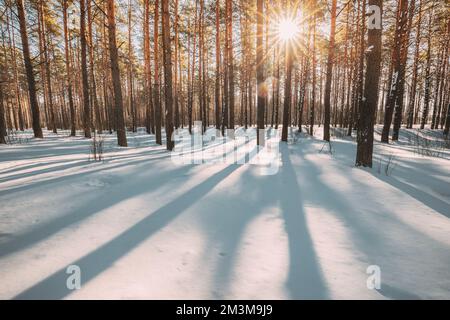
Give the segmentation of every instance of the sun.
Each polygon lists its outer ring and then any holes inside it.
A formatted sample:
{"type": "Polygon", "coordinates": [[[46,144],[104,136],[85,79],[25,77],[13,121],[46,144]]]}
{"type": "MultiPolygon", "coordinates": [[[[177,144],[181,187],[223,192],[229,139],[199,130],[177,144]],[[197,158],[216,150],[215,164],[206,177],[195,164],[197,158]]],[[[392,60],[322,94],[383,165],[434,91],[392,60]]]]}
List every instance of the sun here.
{"type": "Polygon", "coordinates": [[[297,37],[299,33],[299,29],[298,25],[295,20],[287,18],[284,18],[279,21],[277,30],[279,39],[285,41],[293,40],[297,37]]]}

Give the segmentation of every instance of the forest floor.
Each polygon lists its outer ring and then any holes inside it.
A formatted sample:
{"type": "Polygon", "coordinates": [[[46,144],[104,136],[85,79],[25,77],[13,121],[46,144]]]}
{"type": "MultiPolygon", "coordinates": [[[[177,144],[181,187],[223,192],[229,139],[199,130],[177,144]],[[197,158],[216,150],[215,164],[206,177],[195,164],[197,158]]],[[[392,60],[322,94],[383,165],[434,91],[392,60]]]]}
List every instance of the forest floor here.
{"type": "Polygon", "coordinates": [[[0,146],[0,299],[7,299],[95,299],[299,299],[308,298],[331,299],[423,299],[450,298],[450,153],[448,141],[441,140],[442,132],[401,130],[400,141],[387,145],[375,144],[373,169],[354,168],[356,142],[337,129],[333,130],[332,152],[320,139],[321,131],[318,127],[315,138],[297,134],[289,144],[280,145],[280,168],[274,175],[263,175],[255,164],[174,164],[163,146],[156,146],[153,138],[142,131],[128,136],[129,148],[115,148],[115,136],[104,135],[104,162],[89,161],[91,142],[81,137],[69,138],[67,131],[56,135],[46,131],[44,140],[30,139],[30,132],[15,137],[14,145],[0,146]],[[66,287],[68,265],[78,265],[81,271],[81,289],[72,291],[66,287]],[[367,287],[368,267],[377,265],[381,272],[381,289],[372,290],[367,287]]]}

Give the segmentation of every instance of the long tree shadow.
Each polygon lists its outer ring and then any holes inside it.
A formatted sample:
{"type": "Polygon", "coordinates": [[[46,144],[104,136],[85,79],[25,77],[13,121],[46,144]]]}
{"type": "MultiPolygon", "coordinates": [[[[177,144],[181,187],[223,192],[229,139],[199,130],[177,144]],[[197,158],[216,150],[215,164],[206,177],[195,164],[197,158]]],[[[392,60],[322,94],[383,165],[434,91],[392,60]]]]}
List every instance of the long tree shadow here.
{"type": "Polygon", "coordinates": [[[120,202],[141,194],[145,192],[149,192],[162,186],[166,181],[170,181],[170,177],[176,176],[189,170],[193,166],[183,166],[172,170],[161,172],[155,176],[149,178],[141,177],[137,180],[133,180],[132,184],[126,187],[122,184],[118,187],[100,196],[93,202],[90,201],[84,205],[75,209],[70,213],[59,216],[28,231],[22,234],[11,236],[7,242],[0,243],[0,258],[27,248],[49,237],[65,228],[77,223],[100,212],[105,209],[111,207],[120,202]],[[149,182],[151,178],[152,183],[149,182]]]}
{"type": "Polygon", "coordinates": [[[216,199],[210,199],[215,203],[229,203],[225,206],[219,205],[201,216],[201,222],[209,234],[208,245],[204,252],[204,259],[208,258],[214,248],[219,248],[220,250],[216,263],[216,268],[213,277],[213,284],[212,289],[215,299],[226,299],[229,293],[228,291],[232,285],[232,278],[233,268],[236,262],[238,250],[242,250],[241,254],[246,255],[249,249],[244,246],[240,246],[247,226],[267,207],[272,204],[275,205],[277,201],[276,189],[272,184],[272,176],[256,176],[254,170],[248,168],[239,178],[239,186],[233,185],[233,189],[239,190],[230,196],[226,194],[218,194],[216,199]],[[251,189],[245,187],[249,185],[251,189]],[[236,187],[241,187],[241,189],[236,189],[236,187]],[[254,186],[260,186],[255,189],[254,186]]]}
{"type": "MultiPolygon", "coordinates": [[[[79,178],[103,171],[116,169],[124,167],[133,167],[137,178],[130,182],[131,185],[126,181],[117,188],[108,193],[101,196],[93,202],[89,202],[85,205],[77,208],[70,213],[57,217],[46,223],[38,226],[22,234],[10,236],[7,241],[0,242],[0,258],[19,251],[47,238],[63,229],[81,221],[99,212],[120,202],[143,193],[151,191],[160,187],[171,178],[178,176],[183,173],[186,174],[195,165],[183,165],[167,171],[159,171],[157,175],[153,176],[147,177],[137,165],[145,164],[154,159],[143,158],[139,160],[135,159],[127,162],[79,173],[70,174],[37,183],[40,187],[49,184],[65,181],[69,178],[79,178]],[[151,185],[148,181],[152,181],[151,185]]],[[[33,184],[14,188],[0,192],[0,196],[19,190],[21,191],[28,190],[33,184]]],[[[170,154],[165,151],[163,157],[170,157],[170,154]]],[[[156,152],[151,152],[148,154],[153,154],[156,152]]],[[[132,155],[130,159],[135,158],[132,155]]]]}
{"type": "Polygon", "coordinates": [[[296,174],[289,156],[289,150],[287,145],[281,145],[281,152],[283,165],[279,174],[282,178],[278,180],[278,186],[280,198],[280,203],[287,233],[290,258],[289,273],[288,272],[287,286],[293,299],[328,299],[328,290],[324,281],[320,265],[317,259],[312,240],[306,222],[301,190],[298,183],[296,174]],[[284,193],[283,190],[289,190],[284,193]]]}
{"type": "MultiPolygon", "coordinates": [[[[165,155],[154,159],[155,158],[150,159],[146,158],[142,159],[132,160],[124,159],[128,161],[110,166],[104,166],[87,171],[69,173],[56,177],[51,177],[51,179],[39,180],[27,183],[27,184],[17,186],[2,190],[0,190],[0,197],[18,192],[29,191],[36,187],[42,188],[56,183],[66,181],[70,178],[79,178],[83,177],[88,176],[94,173],[98,173],[104,171],[113,170],[121,168],[141,165],[150,162],[154,160],[159,160],[162,158],[166,158],[171,156],[169,155],[165,155]]],[[[131,159],[136,157],[130,157],[131,159]]]]}
{"type": "MultiPolygon", "coordinates": [[[[445,182],[435,177],[429,176],[427,171],[420,170],[420,166],[416,167],[412,164],[405,168],[402,166],[402,162],[409,163],[411,162],[403,159],[396,161],[397,165],[393,170],[393,174],[389,176],[376,173],[374,170],[368,171],[372,176],[394,187],[400,191],[405,193],[437,212],[449,218],[450,218],[450,204],[440,199],[432,194],[412,185],[412,183],[420,181],[431,188],[435,185],[435,188],[445,182]],[[396,177],[397,175],[406,181],[411,183],[405,183],[396,177]],[[426,175],[421,181],[417,178],[421,175],[426,175]]],[[[349,156],[354,154],[355,145],[351,145],[338,141],[334,141],[333,144],[337,145],[339,149],[346,150],[346,152],[339,152],[339,158],[343,161],[352,163],[353,159],[349,156]]],[[[375,155],[374,165],[375,167],[380,160],[381,155],[375,155]]],[[[446,174],[445,170],[441,171],[436,171],[436,173],[444,176],[446,174]]]]}
{"type": "MultiPolygon", "coordinates": [[[[413,263],[418,255],[431,258],[437,255],[443,258],[448,256],[447,249],[434,239],[398,219],[386,206],[373,199],[370,195],[370,188],[360,181],[352,179],[351,183],[354,188],[366,189],[368,193],[359,201],[364,201],[365,212],[360,212],[360,208],[353,207],[351,201],[346,201],[345,195],[332,188],[320,178],[322,172],[319,167],[303,155],[301,159],[302,170],[305,174],[304,178],[308,187],[307,194],[308,200],[330,211],[346,225],[349,230],[354,244],[365,257],[365,263],[378,265],[384,270],[392,270],[396,272],[407,269],[409,264],[413,263]],[[419,250],[413,245],[398,251],[399,247],[405,247],[404,242],[410,243],[415,240],[421,243],[426,243],[427,252],[424,245],[419,250]],[[380,213],[385,213],[382,221],[379,217],[380,213]],[[403,258],[397,259],[397,252],[403,258]]],[[[403,296],[408,296],[416,295],[405,288],[397,288],[397,290],[389,290],[395,287],[388,282],[393,279],[385,277],[382,284],[383,290],[378,292],[387,297],[399,299],[403,296]],[[404,291],[404,295],[399,292],[404,291]]],[[[406,283],[411,279],[422,281],[420,272],[410,272],[406,278],[395,280],[406,283]]]]}
{"type": "MultiPolygon", "coordinates": [[[[128,229],[107,243],[81,258],[71,263],[80,267],[82,275],[82,284],[87,283],[109,267],[116,261],[128,253],[134,248],[147,239],[166,226],[184,211],[203,197],[215,186],[236,170],[237,165],[231,165],[213,175],[176,199],[150,214],[145,218],[128,229]]],[[[67,273],[65,269],[61,269],[45,279],[16,296],[14,299],[61,299],[72,293],[66,286],[67,273]]]]}
{"type": "Polygon", "coordinates": [[[386,183],[387,183],[401,191],[406,193],[420,202],[437,212],[449,218],[450,218],[450,204],[438,198],[433,195],[422,190],[410,184],[405,183],[392,176],[385,176],[379,175],[372,173],[374,177],[386,183]]]}
{"type": "MultiPolygon", "coordinates": [[[[68,161],[67,159],[63,159],[59,160],[57,159],[53,161],[42,161],[29,163],[22,165],[18,166],[14,164],[14,166],[7,168],[3,170],[0,170],[0,176],[6,175],[9,174],[15,174],[15,172],[19,171],[28,170],[36,168],[39,168],[43,166],[54,165],[63,163],[67,163],[68,161]]],[[[75,159],[71,161],[73,162],[78,161],[84,161],[82,160],[75,159]]]]}

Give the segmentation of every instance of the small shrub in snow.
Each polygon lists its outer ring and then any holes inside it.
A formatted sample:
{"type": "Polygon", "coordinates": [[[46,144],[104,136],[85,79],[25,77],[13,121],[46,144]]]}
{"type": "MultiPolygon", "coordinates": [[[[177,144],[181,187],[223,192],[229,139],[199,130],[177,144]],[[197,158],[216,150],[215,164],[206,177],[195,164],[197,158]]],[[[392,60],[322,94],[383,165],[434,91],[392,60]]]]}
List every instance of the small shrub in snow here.
{"type": "Polygon", "coordinates": [[[330,154],[331,156],[332,154],[333,156],[334,150],[331,140],[330,141],[324,142],[324,143],[320,151],[319,152],[319,153],[326,152],[330,154]]]}
{"type": "Polygon", "coordinates": [[[16,130],[8,130],[7,135],[8,136],[5,136],[6,143],[9,144],[13,145],[14,144],[23,144],[28,143],[30,139],[26,137],[21,136],[16,130]]]}
{"type": "Polygon", "coordinates": [[[94,133],[90,147],[89,162],[90,160],[97,161],[103,161],[104,145],[104,138],[103,136],[99,136],[95,133],[94,133]]]}
{"type": "Polygon", "coordinates": [[[410,143],[414,146],[414,150],[417,154],[422,156],[439,157],[443,156],[442,150],[447,148],[447,142],[445,140],[441,141],[438,140],[436,141],[422,137],[419,132],[416,132],[413,139],[409,139],[410,143]]]}
{"type": "Polygon", "coordinates": [[[395,161],[395,156],[391,153],[386,161],[386,165],[384,167],[384,174],[389,177],[392,173],[393,172],[395,167],[397,164],[395,161]]]}
{"type": "Polygon", "coordinates": [[[383,172],[386,176],[391,176],[397,164],[395,160],[397,158],[392,154],[390,154],[386,160],[384,164],[383,163],[383,158],[380,156],[378,160],[377,173],[380,174],[383,172]]]}

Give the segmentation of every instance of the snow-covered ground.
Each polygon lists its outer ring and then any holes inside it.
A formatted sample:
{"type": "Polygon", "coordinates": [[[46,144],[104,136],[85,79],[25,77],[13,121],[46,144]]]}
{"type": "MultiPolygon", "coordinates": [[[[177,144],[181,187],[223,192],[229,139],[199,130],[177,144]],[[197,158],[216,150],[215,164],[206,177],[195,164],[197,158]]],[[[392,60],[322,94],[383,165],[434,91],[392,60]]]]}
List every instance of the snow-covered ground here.
{"type": "MultiPolygon", "coordinates": [[[[400,142],[387,145],[376,144],[374,166],[371,170],[354,167],[356,143],[335,131],[331,151],[320,139],[321,131],[317,128],[316,139],[300,134],[291,144],[280,144],[280,167],[276,175],[262,175],[259,166],[247,164],[174,164],[164,147],[155,145],[154,137],[143,133],[129,134],[129,148],[115,148],[115,136],[105,135],[105,161],[99,162],[89,161],[90,142],[80,137],[71,138],[65,133],[54,135],[47,131],[45,140],[23,139],[20,144],[0,146],[0,298],[79,299],[295,299],[311,298],[330,299],[450,299],[450,152],[438,131],[424,130],[417,138],[417,130],[402,130],[400,142]],[[81,269],[81,290],[67,290],[67,268],[75,264],[81,269]],[[368,266],[379,266],[381,273],[381,289],[373,290],[367,287],[368,266]]],[[[207,146],[222,151],[218,143],[207,146]]]]}

